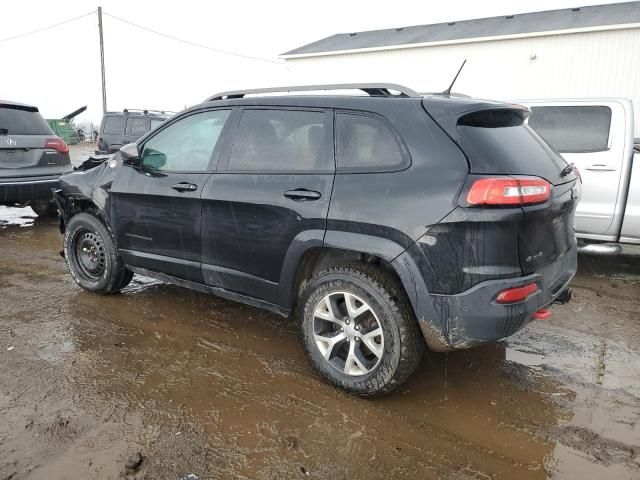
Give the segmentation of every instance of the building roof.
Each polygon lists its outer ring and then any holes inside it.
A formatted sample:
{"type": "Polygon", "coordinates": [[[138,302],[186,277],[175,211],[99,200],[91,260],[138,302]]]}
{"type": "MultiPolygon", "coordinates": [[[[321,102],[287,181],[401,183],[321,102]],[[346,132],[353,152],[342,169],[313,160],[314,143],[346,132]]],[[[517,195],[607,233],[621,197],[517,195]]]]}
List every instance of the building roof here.
{"type": "Polygon", "coordinates": [[[443,43],[467,41],[471,39],[486,40],[496,37],[531,35],[574,30],[612,27],[640,23],[640,1],[554,10],[476,19],[351,33],[336,34],[300,47],[282,54],[282,58],[293,58],[297,56],[308,56],[339,53],[364,49],[384,49],[403,48],[433,43],[443,43]]]}

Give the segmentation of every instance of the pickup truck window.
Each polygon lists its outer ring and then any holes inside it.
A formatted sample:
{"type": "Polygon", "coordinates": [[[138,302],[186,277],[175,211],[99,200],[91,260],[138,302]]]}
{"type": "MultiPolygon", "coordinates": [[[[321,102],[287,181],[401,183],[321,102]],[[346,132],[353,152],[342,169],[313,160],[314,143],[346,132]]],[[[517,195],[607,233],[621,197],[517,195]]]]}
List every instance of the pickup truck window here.
{"type": "Polygon", "coordinates": [[[611,120],[611,109],[606,106],[542,106],[531,108],[532,112],[528,124],[559,153],[582,153],[604,151],[608,149],[608,145],[611,120]]]}
{"type": "Polygon", "coordinates": [[[121,134],[124,121],[121,116],[110,116],[105,118],[104,123],[103,134],[121,134]]]}

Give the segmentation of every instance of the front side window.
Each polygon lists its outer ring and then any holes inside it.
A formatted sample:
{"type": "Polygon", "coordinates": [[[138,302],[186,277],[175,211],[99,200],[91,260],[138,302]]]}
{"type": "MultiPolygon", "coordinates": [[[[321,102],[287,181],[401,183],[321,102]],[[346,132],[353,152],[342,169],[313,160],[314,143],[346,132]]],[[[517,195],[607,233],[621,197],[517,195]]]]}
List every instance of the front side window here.
{"type": "Polygon", "coordinates": [[[400,167],[404,162],[401,146],[396,136],[386,124],[380,119],[366,115],[338,113],[336,117],[336,150],[339,169],[391,169],[400,167]]]}
{"type": "Polygon", "coordinates": [[[532,112],[528,122],[529,126],[535,130],[552,148],[561,153],[581,153],[603,151],[608,149],[609,134],[611,122],[611,109],[606,106],[543,106],[531,108],[532,112]]]}
{"type": "Polygon", "coordinates": [[[212,155],[230,111],[226,110],[216,110],[194,114],[179,120],[161,131],[144,143],[142,154],[142,165],[149,169],[163,171],[208,171],[212,155]]]}
{"type": "Polygon", "coordinates": [[[123,117],[117,117],[111,116],[105,118],[105,122],[103,132],[105,134],[119,134],[122,132],[123,122],[123,117]]]}
{"type": "Polygon", "coordinates": [[[126,122],[125,130],[125,134],[133,136],[137,136],[139,137],[143,135],[147,132],[147,119],[143,117],[138,118],[128,118],[126,122]]]}
{"type": "Polygon", "coordinates": [[[285,110],[249,110],[243,112],[229,157],[228,169],[239,171],[325,171],[329,169],[326,145],[326,116],[325,112],[285,110]]]}

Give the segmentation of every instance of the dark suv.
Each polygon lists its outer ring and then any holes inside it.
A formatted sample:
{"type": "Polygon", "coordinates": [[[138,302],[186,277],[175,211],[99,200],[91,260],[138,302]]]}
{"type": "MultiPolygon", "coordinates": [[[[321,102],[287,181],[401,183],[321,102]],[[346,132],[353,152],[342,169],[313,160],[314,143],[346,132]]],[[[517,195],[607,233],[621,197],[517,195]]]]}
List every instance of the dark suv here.
{"type": "Polygon", "coordinates": [[[61,138],[55,135],[36,107],[19,103],[0,100],[0,205],[13,206],[30,206],[39,215],[55,214],[56,210],[53,203],[52,189],[58,187],[58,179],[61,174],[71,170],[71,166],[68,146],[61,138]]]}
{"type": "Polygon", "coordinates": [[[296,317],[300,323],[303,343],[312,365],[331,383],[359,395],[380,395],[400,385],[417,366],[425,344],[436,351],[464,348],[508,337],[534,318],[547,318],[552,302],[568,300],[577,260],[573,221],[580,186],[574,170],[525,124],[529,109],[516,105],[438,95],[424,97],[396,84],[313,86],[306,90],[360,88],[369,96],[246,96],[264,91],[222,93],[186,110],[100,166],[86,172],[65,175],[56,197],[63,221],[64,253],[71,275],[82,288],[99,293],[117,292],[128,284],[134,272],[296,317]]]}
{"type": "Polygon", "coordinates": [[[96,154],[110,154],[116,152],[124,145],[134,142],[151,130],[166,120],[170,116],[171,112],[147,110],[125,109],[121,112],[109,112],[105,113],[102,120],[98,137],[96,154]]]}

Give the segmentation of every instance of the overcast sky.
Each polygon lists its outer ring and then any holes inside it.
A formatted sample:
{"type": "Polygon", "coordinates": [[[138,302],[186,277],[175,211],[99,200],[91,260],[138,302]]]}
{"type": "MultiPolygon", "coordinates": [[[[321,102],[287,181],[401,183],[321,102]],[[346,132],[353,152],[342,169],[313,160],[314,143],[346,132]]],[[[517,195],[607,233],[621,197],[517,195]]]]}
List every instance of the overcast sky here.
{"type": "MultiPolygon", "coordinates": [[[[267,2],[236,0],[227,2],[182,0],[175,2],[116,0],[90,0],[38,1],[22,0],[18,2],[3,2],[0,17],[0,98],[36,104],[46,118],[60,117],[87,103],[88,111],[77,119],[99,122],[102,113],[97,15],[91,15],[46,31],[8,41],[4,39],[88,13],[102,4],[104,12],[157,31],[216,48],[277,61],[278,54],[336,33],[415,25],[614,2],[579,0],[526,0],[510,1],[488,0],[409,1],[397,0],[391,2],[328,0],[317,2],[274,0],[267,2]]],[[[295,75],[280,64],[243,59],[184,44],[141,30],[104,15],[104,35],[108,110],[120,110],[125,107],[179,110],[221,90],[296,83],[295,75]]],[[[386,81],[383,70],[378,77],[370,81],[386,81]]]]}

